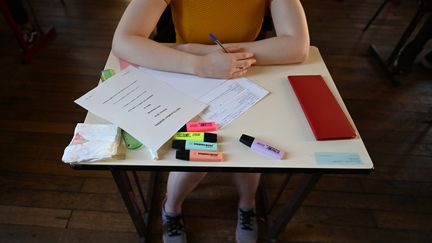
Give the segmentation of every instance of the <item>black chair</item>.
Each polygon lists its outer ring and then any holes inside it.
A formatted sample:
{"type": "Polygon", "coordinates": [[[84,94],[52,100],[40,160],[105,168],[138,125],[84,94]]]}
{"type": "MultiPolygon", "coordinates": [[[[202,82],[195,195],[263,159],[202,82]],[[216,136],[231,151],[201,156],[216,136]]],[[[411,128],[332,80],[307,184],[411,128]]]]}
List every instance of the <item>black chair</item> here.
{"type": "Polygon", "coordinates": [[[384,60],[376,47],[372,44],[370,45],[369,50],[373,57],[377,59],[384,70],[386,74],[393,84],[398,85],[401,83],[395,76],[396,72],[394,64],[401,50],[417,26],[425,15],[426,14],[432,12],[432,0],[417,0],[417,9],[415,14],[396,45],[386,60],[384,60]]]}
{"type": "Polygon", "coordinates": [[[369,27],[374,21],[384,8],[390,1],[395,2],[398,4],[401,2],[397,0],[384,0],[377,10],[371,18],[363,29],[363,31],[366,31],[369,27]]]}
{"type": "Polygon", "coordinates": [[[171,13],[171,9],[169,5],[168,5],[161,16],[157,24],[156,31],[156,35],[152,39],[158,42],[173,43],[176,41],[176,35],[171,13]]]}
{"type": "Polygon", "coordinates": [[[13,17],[7,5],[4,0],[0,0],[0,11],[4,16],[7,23],[10,27],[17,40],[19,45],[23,52],[23,62],[28,63],[36,53],[52,39],[56,36],[56,31],[54,27],[50,26],[47,31],[43,31],[40,25],[30,2],[25,0],[30,17],[32,20],[35,27],[39,34],[39,36],[35,43],[30,45],[26,42],[22,36],[20,28],[13,17]]]}

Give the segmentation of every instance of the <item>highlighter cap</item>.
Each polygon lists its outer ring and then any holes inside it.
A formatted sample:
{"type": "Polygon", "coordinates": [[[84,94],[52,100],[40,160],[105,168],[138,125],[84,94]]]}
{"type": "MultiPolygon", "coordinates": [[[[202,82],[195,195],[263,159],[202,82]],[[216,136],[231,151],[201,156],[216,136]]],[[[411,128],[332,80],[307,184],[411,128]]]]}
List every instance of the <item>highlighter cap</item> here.
{"type": "Polygon", "coordinates": [[[177,150],[176,153],[176,159],[186,160],[190,160],[190,151],[188,150],[177,150]]]}
{"type": "Polygon", "coordinates": [[[186,141],[182,140],[173,140],[172,144],[172,148],[177,149],[179,149],[184,150],[185,148],[186,141]]]}
{"type": "Polygon", "coordinates": [[[242,143],[249,147],[251,147],[252,144],[255,138],[245,134],[242,134],[239,140],[242,143]]]}
{"type": "Polygon", "coordinates": [[[178,131],[179,132],[187,132],[187,126],[185,125],[181,127],[178,131]]]}
{"type": "Polygon", "coordinates": [[[217,142],[217,134],[211,133],[204,133],[204,141],[207,142],[217,142]]]}

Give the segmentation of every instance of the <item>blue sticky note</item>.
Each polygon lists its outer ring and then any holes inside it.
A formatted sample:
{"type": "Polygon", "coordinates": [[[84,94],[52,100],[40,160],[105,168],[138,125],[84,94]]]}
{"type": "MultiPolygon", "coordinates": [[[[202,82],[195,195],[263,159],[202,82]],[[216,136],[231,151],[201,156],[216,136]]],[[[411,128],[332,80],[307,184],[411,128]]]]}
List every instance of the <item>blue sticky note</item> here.
{"type": "Polygon", "coordinates": [[[344,164],[348,165],[355,164],[362,164],[361,158],[360,157],[358,153],[335,152],[334,152],[316,152],[314,153],[317,163],[321,165],[330,164],[344,164]]]}

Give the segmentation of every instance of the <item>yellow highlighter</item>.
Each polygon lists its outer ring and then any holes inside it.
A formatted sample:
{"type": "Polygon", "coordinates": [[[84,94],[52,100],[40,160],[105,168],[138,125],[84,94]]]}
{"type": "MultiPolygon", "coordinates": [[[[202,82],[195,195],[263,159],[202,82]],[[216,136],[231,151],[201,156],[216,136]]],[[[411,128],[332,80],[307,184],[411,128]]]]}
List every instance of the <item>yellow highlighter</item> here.
{"type": "Polygon", "coordinates": [[[203,142],[217,142],[217,134],[204,132],[177,132],[173,137],[174,140],[187,140],[203,142]]]}

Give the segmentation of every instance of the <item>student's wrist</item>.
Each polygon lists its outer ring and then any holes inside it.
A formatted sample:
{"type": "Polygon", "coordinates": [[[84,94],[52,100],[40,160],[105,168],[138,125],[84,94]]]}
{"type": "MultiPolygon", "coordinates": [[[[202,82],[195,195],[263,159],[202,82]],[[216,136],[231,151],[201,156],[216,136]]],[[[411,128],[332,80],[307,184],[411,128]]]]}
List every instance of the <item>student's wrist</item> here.
{"type": "Polygon", "coordinates": [[[191,74],[198,75],[198,76],[202,76],[203,72],[202,66],[203,62],[203,57],[198,55],[193,55],[191,59],[191,74]]]}
{"type": "Polygon", "coordinates": [[[182,59],[177,62],[177,64],[178,64],[176,69],[180,72],[186,73],[188,74],[199,75],[200,65],[200,56],[187,53],[184,54],[186,55],[183,55],[182,59]]]}

